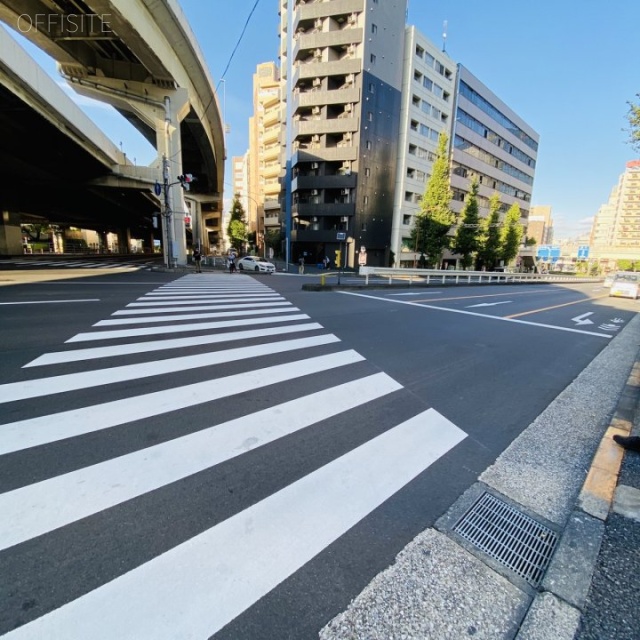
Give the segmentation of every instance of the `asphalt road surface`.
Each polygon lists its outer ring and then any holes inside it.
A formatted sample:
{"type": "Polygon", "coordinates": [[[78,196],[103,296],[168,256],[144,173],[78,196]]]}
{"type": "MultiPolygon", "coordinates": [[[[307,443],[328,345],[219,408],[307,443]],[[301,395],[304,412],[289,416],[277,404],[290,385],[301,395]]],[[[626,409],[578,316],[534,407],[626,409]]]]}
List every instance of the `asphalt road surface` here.
{"type": "Polygon", "coordinates": [[[0,634],[9,639],[61,638],[70,639],[282,638],[313,638],[418,533],[433,523],[521,431],[564,389],[636,313],[639,302],[609,299],[601,285],[548,285],[302,292],[303,277],[209,273],[183,275],[127,271],[0,287],[0,634]]]}

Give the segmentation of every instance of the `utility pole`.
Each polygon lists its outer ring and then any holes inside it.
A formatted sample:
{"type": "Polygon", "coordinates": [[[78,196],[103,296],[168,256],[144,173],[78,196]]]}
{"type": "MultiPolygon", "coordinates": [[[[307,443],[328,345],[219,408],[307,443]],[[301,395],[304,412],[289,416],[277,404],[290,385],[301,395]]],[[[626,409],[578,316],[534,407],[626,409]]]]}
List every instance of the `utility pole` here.
{"type": "Polygon", "coordinates": [[[167,157],[163,154],[162,162],[163,178],[164,204],[164,209],[162,214],[163,218],[164,226],[166,230],[166,250],[165,248],[166,264],[167,268],[171,268],[173,265],[173,244],[172,221],[172,214],[169,197],[169,163],[167,157]]]}

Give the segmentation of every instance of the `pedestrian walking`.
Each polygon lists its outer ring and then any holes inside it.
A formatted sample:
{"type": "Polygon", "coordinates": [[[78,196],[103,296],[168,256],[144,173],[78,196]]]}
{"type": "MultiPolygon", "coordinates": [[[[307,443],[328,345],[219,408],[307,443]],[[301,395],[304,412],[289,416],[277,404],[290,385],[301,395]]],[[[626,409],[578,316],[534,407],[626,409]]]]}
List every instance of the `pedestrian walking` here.
{"type": "Polygon", "coordinates": [[[304,257],[301,256],[298,261],[299,265],[298,270],[299,274],[304,274],[304,266],[305,262],[304,261],[304,257]]]}
{"type": "Polygon", "coordinates": [[[236,271],[235,256],[234,254],[230,254],[228,259],[229,265],[229,272],[231,273],[235,273],[236,271]]]}
{"type": "Polygon", "coordinates": [[[196,246],[193,250],[193,258],[195,265],[195,272],[198,273],[202,273],[201,268],[201,262],[202,256],[199,248],[196,246]]]}

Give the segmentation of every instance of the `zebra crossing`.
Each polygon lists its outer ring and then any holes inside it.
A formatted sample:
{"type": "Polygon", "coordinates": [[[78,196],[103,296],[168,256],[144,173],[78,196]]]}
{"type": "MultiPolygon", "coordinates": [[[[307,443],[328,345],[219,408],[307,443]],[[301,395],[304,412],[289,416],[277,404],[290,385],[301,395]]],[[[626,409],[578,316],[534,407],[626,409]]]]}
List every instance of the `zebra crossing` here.
{"type": "Polygon", "coordinates": [[[156,260],[143,261],[111,260],[52,260],[30,259],[19,259],[5,261],[3,264],[22,269],[27,268],[45,269],[70,268],[86,269],[139,270],[148,269],[158,264],[156,260]]]}
{"type": "Polygon", "coordinates": [[[246,275],[191,274],[159,287],[66,341],[65,346],[24,363],[20,380],[0,383],[0,409],[6,417],[0,427],[0,468],[14,468],[21,481],[0,477],[0,583],[0,635],[9,639],[62,638],[145,639],[208,638],[222,630],[284,584],[457,445],[467,435],[432,408],[424,409],[395,381],[268,286],[246,275]],[[66,400],[63,411],[46,411],[52,400],[66,400]]]}

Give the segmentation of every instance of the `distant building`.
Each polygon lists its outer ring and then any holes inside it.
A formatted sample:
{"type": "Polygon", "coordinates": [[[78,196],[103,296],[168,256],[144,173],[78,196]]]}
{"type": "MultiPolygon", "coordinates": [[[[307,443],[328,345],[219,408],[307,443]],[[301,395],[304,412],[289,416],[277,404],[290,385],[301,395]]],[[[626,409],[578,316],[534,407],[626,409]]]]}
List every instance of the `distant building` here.
{"type": "Polygon", "coordinates": [[[640,262],[640,160],[634,160],[626,163],[625,172],[621,175],[617,184],[612,190],[608,202],[600,207],[595,217],[591,234],[592,257],[602,261],[606,260],[612,263],[619,260],[628,260],[640,262]]]}
{"type": "Polygon", "coordinates": [[[262,252],[265,228],[279,229],[281,177],[281,137],[282,125],[281,111],[282,107],[280,71],[274,62],[259,63],[253,78],[253,117],[249,120],[250,135],[248,189],[242,193],[247,201],[248,231],[257,233],[256,238],[258,247],[262,252]]]}
{"type": "Polygon", "coordinates": [[[553,241],[553,229],[552,208],[548,205],[532,205],[529,211],[527,233],[527,238],[535,240],[537,246],[551,244],[553,241]]]}

